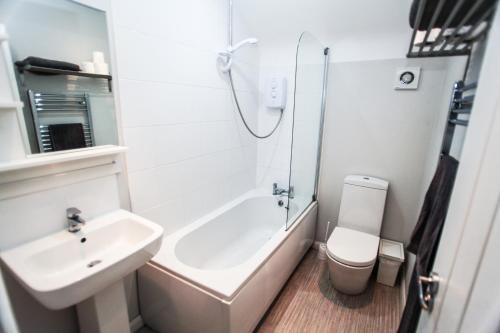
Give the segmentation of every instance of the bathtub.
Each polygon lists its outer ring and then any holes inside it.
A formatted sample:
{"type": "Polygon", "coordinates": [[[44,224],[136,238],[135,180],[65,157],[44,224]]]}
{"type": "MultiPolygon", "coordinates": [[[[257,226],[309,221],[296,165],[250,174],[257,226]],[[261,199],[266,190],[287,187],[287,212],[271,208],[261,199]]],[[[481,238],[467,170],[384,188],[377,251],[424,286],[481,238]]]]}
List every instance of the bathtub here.
{"type": "Polygon", "coordinates": [[[157,332],[252,332],[296,266],[313,242],[317,210],[317,202],[307,205],[307,201],[296,198],[290,204],[290,214],[295,222],[286,230],[285,223],[287,212],[286,208],[278,205],[278,198],[255,190],[244,195],[176,232],[164,237],[161,249],[154,258],[138,271],[138,285],[141,314],[145,323],[157,332]]]}

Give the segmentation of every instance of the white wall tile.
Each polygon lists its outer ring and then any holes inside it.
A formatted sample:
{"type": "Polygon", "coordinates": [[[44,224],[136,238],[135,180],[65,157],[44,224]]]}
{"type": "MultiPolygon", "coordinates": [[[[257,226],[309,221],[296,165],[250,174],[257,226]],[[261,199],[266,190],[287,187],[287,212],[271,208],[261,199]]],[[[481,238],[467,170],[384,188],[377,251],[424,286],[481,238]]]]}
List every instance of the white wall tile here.
{"type": "Polygon", "coordinates": [[[155,132],[149,127],[135,127],[131,128],[124,128],[123,132],[125,144],[129,149],[126,155],[127,164],[129,172],[133,172],[147,168],[154,164],[157,155],[156,150],[157,144],[155,132]]]}
{"type": "MultiPolygon", "coordinates": [[[[217,71],[217,52],[227,46],[227,0],[151,1],[147,4],[128,0],[113,2],[121,103],[125,143],[131,147],[128,155],[130,192],[133,210],[160,222],[171,232],[227,201],[255,186],[257,151],[256,140],[248,134],[236,112],[226,76],[217,71]],[[192,203],[204,199],[202,203],[193,208],[192,203]],[[174,211],[175,219],[170,216],[170,210],[174,211]]],[[[235,60],[234,79],[243,110],[253,128],[257,129],[259,101],[259,50],[254,47],[246,47],[235,60]]]]}
{"type": "Polygon", "coordinates": [[[129,127],[153,125],[183,123],[189,120],[189,113],[192,97],[190,93],[189,87],[161,82],[153,82],[121,79],[119,82],[120,88],[120,94],[123,124],[124,127],[129,127]]]}
{"type": "Polygon", "coordinates": [[[226,45],[227,1],[223,0],[192,0],[176,1],[172,0],[158,1],[151,1],[147,4],[133,0],[119,0],[114,3],[115,19],[117,25],[162,37],[164,39],[188,44],[198,48],[211,50],[215,48],[221,48],[226,45]]]}
{"type": "Polygon", "coordinates": [[[159,224],[164,228],[164,234],[167,235],[172,233],[186,225],[185,210],[183,206],[183,201],[180,197],[179,199],[175,199],[166,201],[159,205],[138,213],[138,214],[159,224]]]}

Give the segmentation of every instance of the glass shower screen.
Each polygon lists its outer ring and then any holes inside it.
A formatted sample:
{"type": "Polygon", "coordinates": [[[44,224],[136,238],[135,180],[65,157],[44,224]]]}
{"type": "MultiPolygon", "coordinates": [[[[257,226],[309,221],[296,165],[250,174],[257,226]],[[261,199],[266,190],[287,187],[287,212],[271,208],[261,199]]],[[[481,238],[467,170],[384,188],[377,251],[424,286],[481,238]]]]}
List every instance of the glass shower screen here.
{"type": "Polygon", "coordinates": [[[294,223],[296,219],[308,206],[314,200],[319,159],[320,140],[323,110],[323,89],[325,81],[326,65],[325,47],[310,33],[304,32],[300,37],[297,45],[295,79],[292,139],[290,166],[289,187],[293,189],[293,193],[288,197],[287,229],[294,223]]]}

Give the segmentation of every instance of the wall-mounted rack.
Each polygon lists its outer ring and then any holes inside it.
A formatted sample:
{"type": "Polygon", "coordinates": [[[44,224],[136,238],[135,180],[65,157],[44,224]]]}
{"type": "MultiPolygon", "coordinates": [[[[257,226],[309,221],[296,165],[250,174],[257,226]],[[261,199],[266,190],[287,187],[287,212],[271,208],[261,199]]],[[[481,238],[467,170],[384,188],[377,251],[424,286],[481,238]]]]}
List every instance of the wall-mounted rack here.
{"type": "Polygon", "coordinates": [[[111,93],[112,91],[112,76],[108,75],[92,73],[81,72],[68,70],[57,69],[37,66],[27,65],[20,65],[22,66],[17,65],[18,70],[21,75],[25,72],[28,72],[36,74],[42,74],[63,75],[72,76],[85,77],[99,79],[106,79],[108,82],[108,88],[111,93]]]}
{"type": "Polygon", "coordinates": [[[407,57],[411,58],[420,57],[432,57],[466,55],[470,54],[473,44],[486,36],[497,5],[497,0],[414,0],[410,15],[410,21],[413,31],[407,57]]]}
{"type": "Polygon", "coordinates": [[[470,115],[472,108],[475,95],[474,94],[477,84],[475,83],[465,85],[463,81],[457,81],[454,85],[451,99],[446,128],[442,144],[441,153],[449,156],[452,147],[456,126],[462,126],[467,127],[469,123],[468,119],[458,119],[462,115],[470,115]]]}

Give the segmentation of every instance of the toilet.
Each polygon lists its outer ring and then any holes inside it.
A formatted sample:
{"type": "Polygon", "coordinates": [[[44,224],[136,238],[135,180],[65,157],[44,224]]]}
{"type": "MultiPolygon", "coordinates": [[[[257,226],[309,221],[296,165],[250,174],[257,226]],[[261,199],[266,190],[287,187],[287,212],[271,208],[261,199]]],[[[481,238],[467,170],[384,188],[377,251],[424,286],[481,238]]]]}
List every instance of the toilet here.
{"type": "Polygon", "coordinates": [[[365,290],[377,258],[380,232],[388,187],[388,181],[367,176],[352,175],[345,177],[337,225],[327,241],[327,255],[330,280],[334,288],[343,293],[353,295],[361,293],[365,290]]]}

